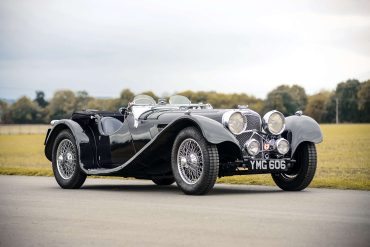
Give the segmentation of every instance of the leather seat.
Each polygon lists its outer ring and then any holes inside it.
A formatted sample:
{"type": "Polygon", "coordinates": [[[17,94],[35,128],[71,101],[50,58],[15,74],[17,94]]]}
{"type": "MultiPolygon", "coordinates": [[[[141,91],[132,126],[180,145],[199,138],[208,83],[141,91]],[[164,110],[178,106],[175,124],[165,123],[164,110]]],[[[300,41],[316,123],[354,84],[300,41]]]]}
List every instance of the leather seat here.
{"type": "Polygon", "coordinates": [[[100,119],[101,129],[102,134],[105,135],[111,135],[118,131],[123,125],[123,123],[119,120],[115,118],[111,117],[104,117],[100,119]]]}

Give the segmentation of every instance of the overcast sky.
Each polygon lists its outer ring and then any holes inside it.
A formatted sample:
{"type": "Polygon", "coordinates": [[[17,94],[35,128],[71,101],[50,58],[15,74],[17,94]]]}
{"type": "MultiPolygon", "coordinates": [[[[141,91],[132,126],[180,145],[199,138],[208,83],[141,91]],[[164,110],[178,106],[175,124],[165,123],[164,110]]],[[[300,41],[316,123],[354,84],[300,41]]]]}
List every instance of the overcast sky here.
{"type": "Polygon", "coordinates": [[[309,94],[325,89],[333,89],[338,82],[351,78],[362,80],[370,79],[370,1],[295,1],[231,1],[200,0],[190,1],[147,1],[73,0],[69,1],[51,0],[0,0],[0,98],[14,99],[24,95],[34,97],[34,90],[43,89],[49,99],[57,89],[87,90],[92,96],[105,97],[117,97],[123,88],[130,88],[136,93],[146,90],[152,90],[159,95],[184,90],[213,90],[221,92],[243,92],[264,98],[268,91],[281,84],[298,84],[304,87],[309,94]]]}

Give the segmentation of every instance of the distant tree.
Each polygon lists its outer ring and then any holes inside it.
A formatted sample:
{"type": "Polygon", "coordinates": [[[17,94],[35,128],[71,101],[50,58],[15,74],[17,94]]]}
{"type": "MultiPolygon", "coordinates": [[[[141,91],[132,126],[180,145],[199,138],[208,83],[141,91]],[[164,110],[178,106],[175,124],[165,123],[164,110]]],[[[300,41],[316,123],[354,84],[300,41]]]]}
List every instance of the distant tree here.
{"type": "Polygon", "coordinates": [[[322,118],[322,122],[329,123],[335,123],[336,121],[336,99],[335,92],[333,91],[327,102],[325,104],[324,109],[325,107],[325,112],[322,118]]]}
{"type": "Polygon", "coordinates": [[[340,122],[358,122],[359,120],[358,99],[357,97],[360,86],[360,82],[358,80],[352,79],[350,80],[345,81],[347,82],[342,82],[338,84],[336,90],[335,95],[338,99],[339,103],[339,118],[340,122]]]}
{"type": "MultiPolygon", "coordinates": [[[[330,122],[334,120],[335,119],[330,119],[327,112],[328,102],[332,99],[333,93],[334,92],[325,91],[323,91],[316,94],[309,96],[308,97],[308,103],[306,107],[305,114],[306,115],[310,116],[320,123],[323,122],[330,122]]],[[[332,114],[329,115],[333,116],[332,114]]]]}
{"type": "Polygon", "coordinates": [[[230,94],[222,93],[218,93],[214,91],[207,91],[209,92],[202,91],[196,92],[188,90],[187,91],[180,92],[176,94],[182,95],[187,97],[194,103],[198,103],[200,102],[205,103],[209,103],[215,108],[236,108],[240,105],[247,105],[254,110],[258,112],[262,112],[263,101],[252,96],[250,96],[244,93],[236,94],[238,93],[230,94]]]}
{"type": "Polygon", "coordinates": [[[205,103],[209,103],[215,108],[231,108],[234,103],[230,94],[219,93],[212,91],[209,92],[195,92],[193,96],[194,100],[195,103],[200,102],[205,103]]]}
{"type": "Polygon", "coordinates": [[[267,98],[264,103],[264,112],[268,111],[272,109],[276,109],[280,111],[285,115],[290,115],[294,114],[298,110],[305,110],[307,102],[307,96],[305,92],[304,88],[297,85],[293,85],[292,87],[286,85],[282,85],[268,93],[267,98]]]}
{"type": "Polygon", "coordinates": [[[8,123],[17,123],[21,124],[26,123],[41,123],[45,121],[44,117],[45,117],[41,108],[36,103],[32,101],[27,97],[23,96],[25,97],[22,97],[9,107],[8,116],[7,115],[8,123]]]}
{"type": "Polygon", "coordinates": [[[89,101],[86,107],[86,109],[87,109],[106,110],[107,111],[117,111],[117,99],[99,99],[93,98],[93,99],[89,101]]]}
{"type": "Polygon", "coordinates": [[[121,107],[129,105],[127,104],[132,101],[135,95],[134,94],[131,90],[127,89],[125,89],[121,91],[120,96],[119,98],[114,100],[112,103],[111,108],[113,108],[115,112],[116,111],[121,107]]]}
{"type": "Polygon", "coordinates": [[[75,109],[76,105],[76,99],[75,95],[72,91],[68,90],[64,90],[60,91],[57,91],[52,98],[48,107],[49,113],[49,119],[54,119],[69,118],[75,109]]]}
{"type": "Polygon", "coordinates": [[[8,106],[8,105],[5,101],[1,100],[0,101],[0,123],[3,123],[4,121],[4,114],[6,113],[8,106]]]}
{"type": "Polygon", "coordinates": [[[34,100],[34,102],[36,102],[41,108],[45,108],[48,104],[48,103],[45,99],[45,93],[42,91],[36,91],[36,96],[34,100]]]}
{"type": "Polygon", "coordinates": [[[304,88],[300,86],[296,85],[293,85],[290,90],[294,101],[297,102],[299,110],[305,110],[308,102],[308,99],[304,88]]]}
{"type": "Polygon", "coordinates": [[[92,98],[94,97],[90,97],[86,91],[78,91],[76,94],[76,101],[75,110],[79,110],[88,109],[87,107],[89,102],[94,99],[92,98]]]}
{"type": "Polygon", "coordinates": [[[120,100],[124,101],[122,103],[126,104],[131,101],[132,101],[135,95],[134,94],[131,90],[127,89],[124,89],[120,94],[120,100]]]}
{"type": "Polygon", "coordinates": [[[361,84],[357,93],[358,102],[358,106],[360,117],[360,121],[365,122],[370,122],[370,79],[362,83],[361,83],[361,84]]]}
{"type": "Polygon", "coordinates": [[[196,92],[189,90],[186,91],[175,93],[184,96],[190,99],[191,102],[196,103],[209,103],[213,105],[215,108],[215,102],[211,102],[209,101],[210,95],[215,93],[217,92],[211,91],[207,92],[201,91],[196,92]]]}
{"type": "MultiPolygon", "coordinates": [[[[267,111],[274,109],[281,111],[285,115],[289,115],[294,114],[298,109],[303,110],[305,114],[311,116],[319,122],[335,122],[336,114],[336,103],[338,98],[339,106],[339,117],[341,122],[370,122],[370,80],[361,83],[357,80],[353,79],[338,84],[334,92],[324,91],[307,97],[305,89],[297,85],[290,86],[282,85],[269,92],[266,99],[262,100],[250,95],[243,93],[219,93],[215,91],[191,91],[189,90],[177,93],[187,97],[194,103],[208,103],[212,104],[214,108],[236,108],[240,105],[247,105],[262,115],[267,111]]],[[[86,91],[78,91],[76,94],[69,90],[60,91],[56,92],[50,102],[45,101],[45,95],[43,91],[36,91],[36,96],[33,101],[26,97],[21,98],[11,105],[7,105],[5,102],[0,100],[0,123],[42,123],[52,119],[69,118],[74,110],[91,109],[117,111],[119,107],[126,106],[135,96],[133,92],[128,89],[123,89],[118,98],[104,99],[91,97],[86,91]]],[[[157,100],[158,96],[151,91],[146,91],[141,93],[148,95],[157,100]]]]}

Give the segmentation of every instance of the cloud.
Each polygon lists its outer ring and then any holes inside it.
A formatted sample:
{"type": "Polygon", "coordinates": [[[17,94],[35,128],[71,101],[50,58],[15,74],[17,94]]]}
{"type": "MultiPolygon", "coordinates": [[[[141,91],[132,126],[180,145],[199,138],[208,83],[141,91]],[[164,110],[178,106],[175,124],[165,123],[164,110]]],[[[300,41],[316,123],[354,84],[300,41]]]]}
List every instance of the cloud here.
{"type": "Polygon", "coordinates": [[[0,97],[13,98],[25,94],[32,97],[35,89],[43,89],[49,97],[57,89],[85,90],[96,96],[118,96],[121,89],[128,87],[136,92],[152,90],[158,93],[186,90],[214,90],[222,92],[243,92],[263,97],[273,88],[280,84],[301,84],[310,94],[324,88],[332,89],[340,81],[354,77],[362,80],[370,78],[370,18],[367,1],[213,1],[67,1],[9,0],[0,2],[0,53],[0,97]]]}

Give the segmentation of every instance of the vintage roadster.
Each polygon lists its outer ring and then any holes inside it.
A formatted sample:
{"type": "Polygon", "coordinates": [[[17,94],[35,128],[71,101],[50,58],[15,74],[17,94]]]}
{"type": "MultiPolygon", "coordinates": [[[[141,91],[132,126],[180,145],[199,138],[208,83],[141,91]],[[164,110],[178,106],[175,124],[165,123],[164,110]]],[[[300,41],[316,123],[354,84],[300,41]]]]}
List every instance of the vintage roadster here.
{"type": "Polygon", "coordinates": [[[273,180],[281,189],[289,191],[298,191],[307,187],[314,177],[317,161],[315,144],[320,143],[323,138],[318,122],[300,112],[285,118],[282,113],[275,110],[267,112],[262,119],[259,114],[245,106],[240,106],[236,109],[213,109],[210,104],[192,104],[188,98],[178,95],[170,97],[168,101],[161,99],[157,102],[148,95],[138,95],[125,107],[120,108],[117,112],[90,110],[78,111],[72,114],[71,119],[53,120],[45,138],[45,155],[51,162],[56,181],[63,188],[69,189],[80,188],[88,175],[103,175],[129,177],[152,180],[156,185],[169,185],[176,182],[184,193],[197,195],[209,192],[213,187],[218,177],[239,175],[271,173],[273,180]]]}

